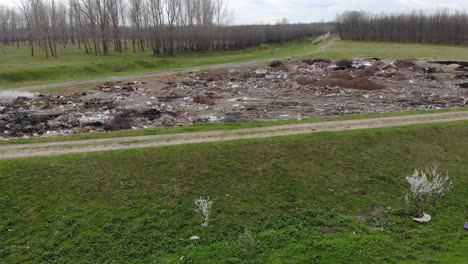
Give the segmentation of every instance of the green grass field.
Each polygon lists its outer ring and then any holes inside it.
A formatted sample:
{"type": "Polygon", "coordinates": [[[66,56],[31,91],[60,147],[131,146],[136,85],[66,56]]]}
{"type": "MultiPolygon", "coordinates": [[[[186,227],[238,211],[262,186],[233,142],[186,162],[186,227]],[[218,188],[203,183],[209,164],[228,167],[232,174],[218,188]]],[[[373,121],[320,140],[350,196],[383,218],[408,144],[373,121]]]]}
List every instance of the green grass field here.
{"type": "Polygon", "coordinates": [[[153,56],[151,52],[128,52],[120,54],[113,53],[108,56],[87,55],[81,50],[72,47],[59,49],[57,58],[45,58],[42,53],[34,57],[29,56],[29,51],[27,46],[19,48],[12,46],[0,46],[0,54],[2,58],[0,62],[0,87],[11,88],[22,86],[73,80],[90,79],[92,78],[125,75],[136,73],[148,72],[206,65],[255,60],[269,58],[281,57],[312,52],[320,46],[311,45],[311,39],[299,41],[294,41],[282,44],[268,45],[241,50],[224,52],[187,54],[183,55],[158,57],[153,56]]]}
{"type": "Polygon", "coordinates": [[[374,42],[356,41],[336,41],[335,44],[319,55],[321,56],[336,59],[359,57],[375,57],[383,59],[416,58],[425,58],[429,59],[433,58],[461,60],[468,60],[468,46],[442,45],[422,44],[400,43],[374,42]]]}
{"type": "MultiPolygon", "coordinates": [[[[155,57],[149,51],[144,53],[134,53],[130,52],[105,56],[86,55],[83,51],[76,48],[59,49],[59,57],[46,59],[40,52],[34,57],[29,56],[29,50],[27,46],[19,48],[12,46],[0,46],[0,88],[12,88],[24,86],[74,80],[91,79],[101,77],[116,76],[197,66],[247,61],[298,55],[313,52],[326,43],[315,46],[311,44],[311,39],[280,44],[268,45],[241,50],[225,52],[189,54],[175,56],[155,57]]],[[[386,43],[346,41],[335,41],[334,45],[322,52],[310,56],[332,58],[336,59],[349,58],[357,56],[367,56],[383,58],[440,58],[468,60],[467,46],[445,46],[441,45],[386,43]]]]}
{"type": "Polygon", "coordinates": [[[468,121],[451,123],[353,131],[179,146],[0,161],[0,263],[467,263],[468,232],[463,230],[463,223],[468,219],[468,121]],[[415,169],[435,161],[439,162],[443,171],[447,170],[454,182],[454,190],[443,199],[431,222],[424,225],[413,222],[404,211],[403,193],[408,186],[404,178],[415,169]],[[201,196],[214,200],[210,224],[207,228],[201,227],[202,219],[195,211],[194,200],[201,196]],[[202,238],[196,242],[188,239],[195,235],[202,238]]]}

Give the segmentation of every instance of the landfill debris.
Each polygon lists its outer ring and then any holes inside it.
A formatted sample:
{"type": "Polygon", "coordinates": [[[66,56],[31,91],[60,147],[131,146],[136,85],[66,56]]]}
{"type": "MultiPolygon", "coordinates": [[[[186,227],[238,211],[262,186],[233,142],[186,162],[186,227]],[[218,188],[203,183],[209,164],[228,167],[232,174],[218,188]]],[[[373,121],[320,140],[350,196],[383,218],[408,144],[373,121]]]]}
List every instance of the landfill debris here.
{"type": "Polygon", "coordinates": [[[37,94],[29,93],[31,92],[15,91],[0,91],[0,100],[8,100],[15,99],[19,97],[29,98],[33,98],[37,96],[37,94]]]}
{"type": "Polygon", "coordinates": [[[281,61],[275,60],[271,62],[269,66],[273,68],[279,67],[284,65],[281,61]]]}
{"type": "Polygon", "coordinates": [[[421,60],[381,60],[370,58],[334,61],[318,58],[311,58],[301,61],[290,60],[275,68],[268,65],[256,65],[248,67],[234,67],[229,70],[190,72],[182,74],[169,74],[145,82],[136,80],[112,82],[107,82],[85,91],[51,94],[39,94],[10,92],[0,100],[0,140],[25,137],[50,136],[107,131],[189,125],[210,122],[239,122],[253,120],[303,119],[352,114],[391,112],[410,110],[451,108],[467,106],[468,85],[461,80],[468,79],[468,74],[461,73],[458,67],[465,67],[468,63],[460,62],[447,64],[421,60]]]}
{"type": "Polygon", "coordinates": [[[419,218],[415,217],[411,218],[415,221],[421,223],[426,223],[430,221],[431,221],[432,217],[428,214],[424,213],[422,217],[419,218]]]}

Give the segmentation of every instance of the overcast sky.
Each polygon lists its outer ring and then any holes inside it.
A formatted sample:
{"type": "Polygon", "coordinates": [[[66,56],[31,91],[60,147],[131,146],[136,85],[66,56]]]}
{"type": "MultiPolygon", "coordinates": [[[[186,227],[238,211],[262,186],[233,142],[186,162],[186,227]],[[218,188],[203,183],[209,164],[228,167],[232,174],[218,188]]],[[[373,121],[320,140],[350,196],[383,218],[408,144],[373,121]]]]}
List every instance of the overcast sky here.
{"type": "MultiPolygon", "coordinates": [[[[453,10],[468,10],[468,0],[388,0],[384,1],[372,0],[229,0],[231,6],[234,10],[234,23],[239,24],[262,23],[273,23],[284,17],[291,22],[299,22],[328,21],[333,20],[337,14],[346,10],[362,10],[376,13],[387,12],[396,12],[418,10],[432,11],[443,8],[447,8],[453,10]]],[[[17,0],[0,0],[0,3],[9,4],[17,0]]],[[[56,0],[59,1],[67,1],[65,0],[56,0]]]]}

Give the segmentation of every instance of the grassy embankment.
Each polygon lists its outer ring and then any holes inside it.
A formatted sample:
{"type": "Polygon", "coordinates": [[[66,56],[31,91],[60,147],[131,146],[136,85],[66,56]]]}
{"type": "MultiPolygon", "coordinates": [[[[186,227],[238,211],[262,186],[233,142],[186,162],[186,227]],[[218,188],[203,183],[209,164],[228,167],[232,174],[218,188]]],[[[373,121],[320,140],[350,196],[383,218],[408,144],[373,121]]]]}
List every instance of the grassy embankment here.
{"type": "Polygon", "coordinates": [[[468,219],[468,151],[468,122],[451,123],[353,131],[179,146],[0,161],[0,262],[11,263],[85,263],[119,262],[146,263],[467,263],[468,232],[463,230],[463,223],[468,219]],[[416,224],[404,212],[403,192],[409,187],[403,178],[417,168],[434,161],[440,162],[442,170],[448,170],[456,187],[442,201],[437,211],[429,210],[434,219],[426,225],[416,224]],[[194,200],[201,196],[214,200],[210,225],[203,229],[201,217],[195,212],[194,200]],[[201,236],[199,241],[189,241],[192,235],[201,236]]]}
{"type": "Polygon", "coordinates": [[[375,57],[383,59],[392,59],[413,58],[417,59],[421,58],[428,59],[439,59],[468,60],[467,46],[447,45],[420,44],[404,43],[377,42],[359,41],[336,41],[334,45],[324,51],[319,55],[327,58],[340,59],[358,57],[375,57]]]}
{"type": "Polygon", "coordinates": [[[18,48],[11,46],[0,46],[0,53],[1,57],[0,64],[0,87],[12,88],[16,87],[64,81],[88,79],[102,77],[126,75],[136,73],[150,72],[206,65],[256,60],[302,54],[315,51],[320,45],[311,45],[311,39],[295,41],[280,44],[267,44],[242,50],[208,53],[209,52],[169,56],[154,57],[150,51],[136,53],[128,52],[120,54],[113,53],[108,56],[85,55],[83,51],[73,47],[59,49],[57,58],[45,58],[42,53],[34,57],[29,56],[28,46],[18,48]]]}
{"type": "MultiPolygon", "coordinates": [[[[12,46],[0,46],[0,53],[0,87],[9,88],[74,80],[81,80],[112,76],[121,76],[136,73],[140,73],[233,62],[251,61],[263,59],[299,55],[316,51],[323,43],[317,46],[312,45],[310,40],[288,42],[281,44],[266,45],[242,50],[224,52],[187,54],[175,56],[154,57],[150,52],[138,53],[129,52],[104,56],[87,55],[75,48],[59,48],[59,57],[46,59],[41,53],[34,57],[29,56],[29,51],[27,45],[19,48],[12,46]]],[[[312,55],[337,59],[350,58],[357,56],[367,56],[383,58],[439,58],[468,60],[468,54],[465,47],[459,46],[420,44],[386,43],[346,41],[335,41],[335,43],[319,54],[312,55]]]]}

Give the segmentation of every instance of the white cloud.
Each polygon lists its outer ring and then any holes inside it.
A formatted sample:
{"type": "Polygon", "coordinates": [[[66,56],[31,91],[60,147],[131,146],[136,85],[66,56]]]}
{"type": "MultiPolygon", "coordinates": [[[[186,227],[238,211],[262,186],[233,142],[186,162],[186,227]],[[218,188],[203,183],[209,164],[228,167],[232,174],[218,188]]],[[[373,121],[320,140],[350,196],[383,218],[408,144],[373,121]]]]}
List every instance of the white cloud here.
{"type": "Polygon", "coordinates": [[[329,21],[334,19],[338,13],[348,10],[361,10],[375,13],[390,12],[406,12],[414,10],[434,11],[438,9],[446,8],[452,10],[463,10],[468,11],[468,0],[396,0],[386,1],[364,0],[291,0],[287,1],[281,0],[230,0],[231,5],[236,9],[235,18],[235,23],[240,24],[264,22],[275,22],[284,17],[293,22],[298,22],[329,21]]]}

